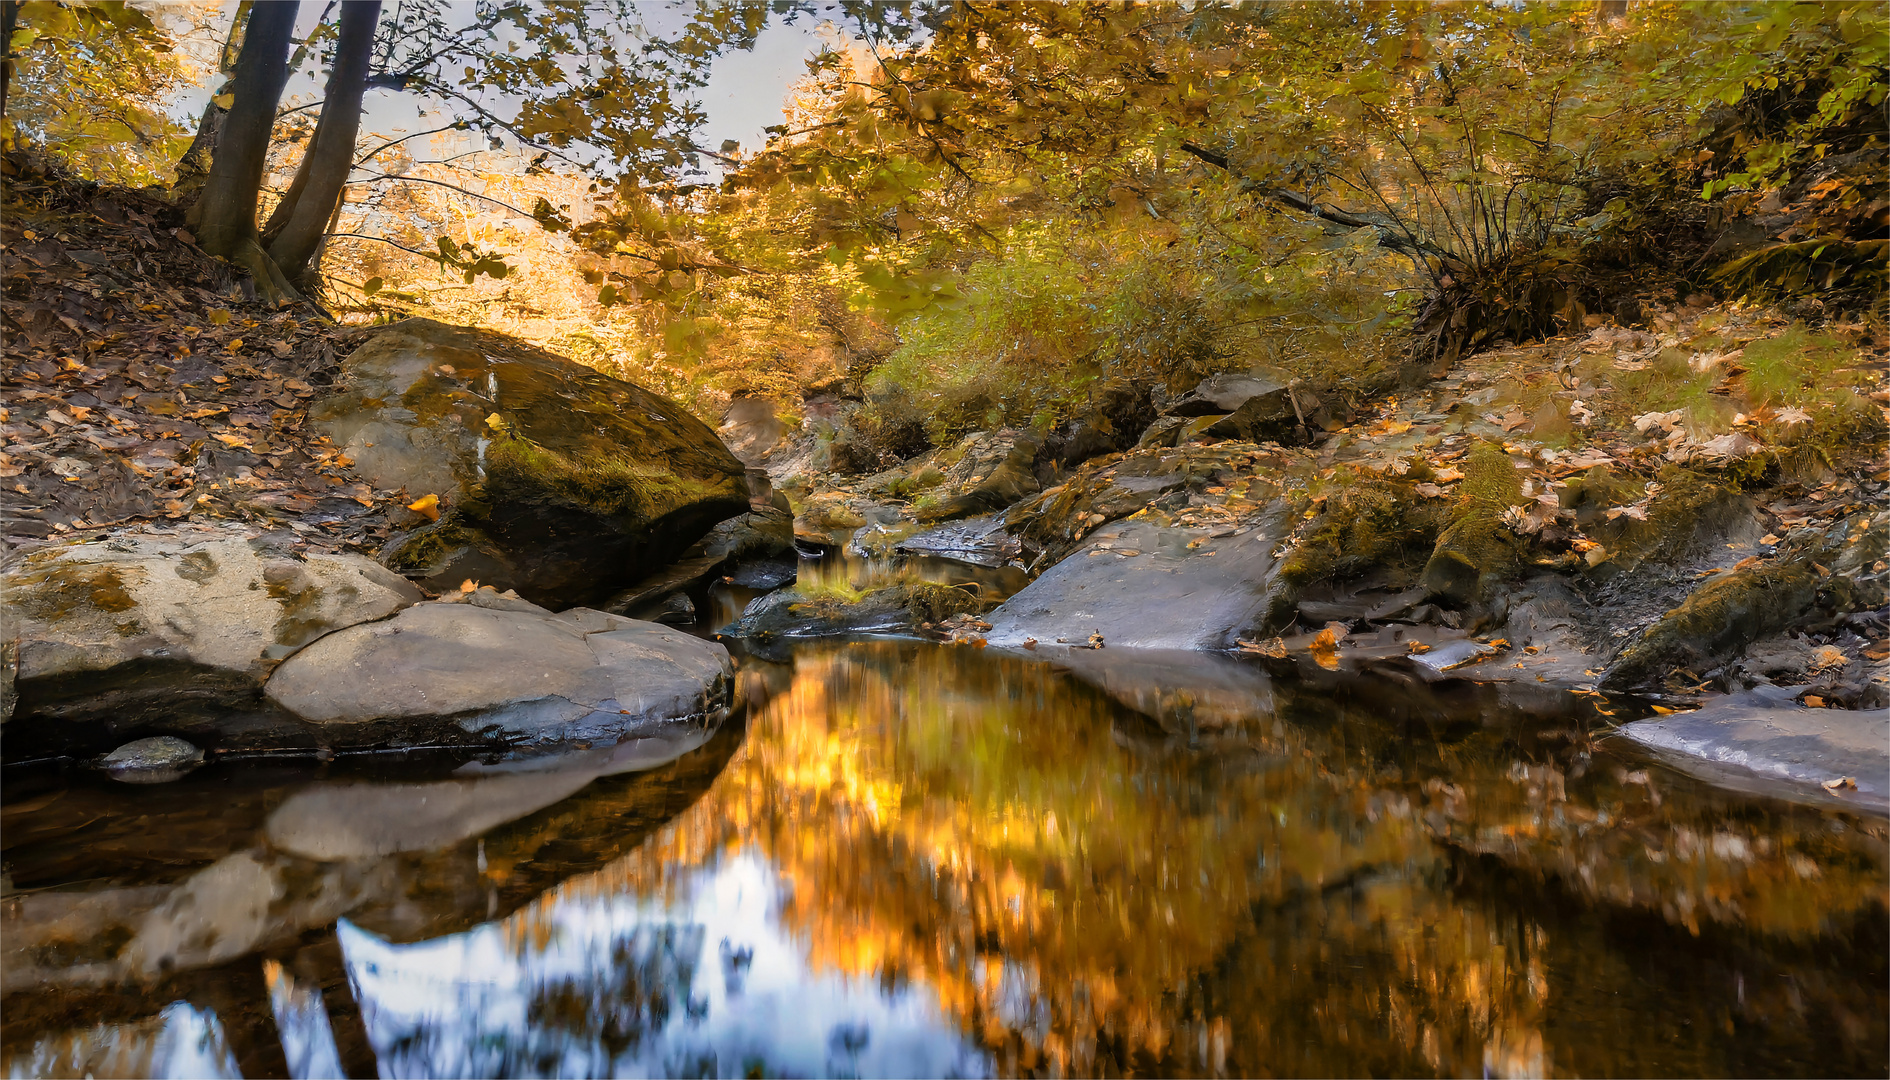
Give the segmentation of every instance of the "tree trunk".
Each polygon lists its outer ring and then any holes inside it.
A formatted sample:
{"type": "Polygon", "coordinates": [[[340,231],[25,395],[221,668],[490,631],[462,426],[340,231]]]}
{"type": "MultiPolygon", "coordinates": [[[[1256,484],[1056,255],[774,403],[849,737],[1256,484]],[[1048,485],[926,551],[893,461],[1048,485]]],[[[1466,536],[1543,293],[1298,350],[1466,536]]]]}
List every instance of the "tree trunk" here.
{"type": "Polygon", "coordinates": [[[20,5],[18,0],[0,0],[0,119],[4,118],[14,64],[11,48],[11,39],[16,29],[20,5]]]}
{"type": "MultiPolygon", "coordinates": [[[[278,102],[289,76],[288,55],[299,3],[294,0],[278,0],[257,5],[251,14],[232,82],[233,99],[200,200],[193,211],[200,246],[206,253],[228,257],[247,265],[262,251],[257,243],[256,213],[278,102]]],[[[258,287],[269,285],[264,275],[258,274],[258,287]]]]}
{"type": "Polygon", "coordinates": [[[254,0],[241,0],[220,55],[219,69],[222,79],[206,105],[192,142],[176,166],[176,180],[172,188],[173,198],[181,202],[188,198],[193,201],[210,170],[229,109],[218,104],[218,99],[232,91],[231,78],[254,0]]]}
{"type": "Polygon", "coordinates": [[[290,190],[263,231],[270,255],[289,282],[305,288],[312,258],[324,236],[352,170],[375,29],[382,0],[342,0],[337,49],[321,114],[309,147],[290,190]]]}

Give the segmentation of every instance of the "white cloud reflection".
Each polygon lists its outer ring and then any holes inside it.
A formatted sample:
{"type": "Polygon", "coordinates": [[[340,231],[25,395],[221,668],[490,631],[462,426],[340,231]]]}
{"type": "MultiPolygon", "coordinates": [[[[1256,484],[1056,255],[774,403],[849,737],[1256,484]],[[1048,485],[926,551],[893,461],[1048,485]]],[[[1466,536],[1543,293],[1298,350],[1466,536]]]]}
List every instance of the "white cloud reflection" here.
{"type": "Polygon", "coordinates": [[[992,1065],[943,1014],[931,989],[919,983],[888,992],[876,982],[810,969],[806,944],[785,933],[775,912],[783,881],[763,858],[745,851],[694,874],[671,903],[637,896],[547,898],[536,918],[537,933],[521,933],[520,915],[460,934],[397,946],[343,920],[339,934],[382,1076],[722,1076],[767,1075],[946,1076],[987,1074],[992,1065]]]}

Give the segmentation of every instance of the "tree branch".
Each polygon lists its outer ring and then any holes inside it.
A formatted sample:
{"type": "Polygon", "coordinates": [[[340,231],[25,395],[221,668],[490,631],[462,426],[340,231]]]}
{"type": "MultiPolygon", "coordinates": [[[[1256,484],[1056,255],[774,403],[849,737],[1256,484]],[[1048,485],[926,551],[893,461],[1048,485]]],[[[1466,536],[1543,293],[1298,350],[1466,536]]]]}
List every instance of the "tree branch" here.
{"type": "Polygon", "coordinates": [[[1332,223],[1355,229],[1369,227],[1378,230],[1381,245],[1407,255],[1421,253],[1454,258],[1449,252],[1423,241],[1390,223],[1353,214],[1321,204],[1301,194],[1282,188],[1269,188],[1252,181],[1237,171],[1227,157],[1189,142],[1183,142],[1179,149],[1228,173],[1253,192],[1298,211],[1332,223]]]}
{"type": "Polygon", "coordinates": [[[437,185],[500,206],[526,217],[532,216],[529,212],[497,199],[477,193],[446,182],[423,177],[407,176],[400,176],[389,174],[380,174],[365,180],[349,182],[348,186],[362,186],[383,181],[411,182],[437,185]]]}

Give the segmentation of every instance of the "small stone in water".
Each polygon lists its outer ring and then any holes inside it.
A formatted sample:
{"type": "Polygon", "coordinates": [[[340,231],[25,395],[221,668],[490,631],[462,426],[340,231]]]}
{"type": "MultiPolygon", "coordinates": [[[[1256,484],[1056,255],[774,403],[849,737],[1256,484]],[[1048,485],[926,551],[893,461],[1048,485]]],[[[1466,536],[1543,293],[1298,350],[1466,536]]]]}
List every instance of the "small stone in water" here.
{"type": "Polygon", "coordinates": [[[117,780],[132,783],[160,783],[179,779],[202,763],[203,751],[184,740],[171,736],[158,736],[134,741],[118,748],[101,760],[102,767],[117,780]]]}

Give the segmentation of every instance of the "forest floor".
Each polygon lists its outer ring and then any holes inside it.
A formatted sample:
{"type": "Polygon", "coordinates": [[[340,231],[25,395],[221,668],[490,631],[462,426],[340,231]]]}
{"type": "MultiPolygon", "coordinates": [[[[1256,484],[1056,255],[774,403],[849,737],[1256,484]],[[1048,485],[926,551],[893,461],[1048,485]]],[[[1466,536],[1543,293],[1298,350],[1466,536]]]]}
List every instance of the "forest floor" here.
{"type": "Polygon", "coordinates": [[[304,424],[308,405],[336,375],[353,331],[302,309],[277,311],[256,300],[228,265],[201,252],[172,204],[146,192],[81,183],[47,171],[25,154],[0,157],[7,192],[0,213],[0,283],[7,341],[0,381],[0,529],[10,549],[133,525],[159,533],[227,522],[294,531],[314,549],[373,551],[405,513],[396,493],[376,491],[348,470],[349,461],[304,424]]]}

